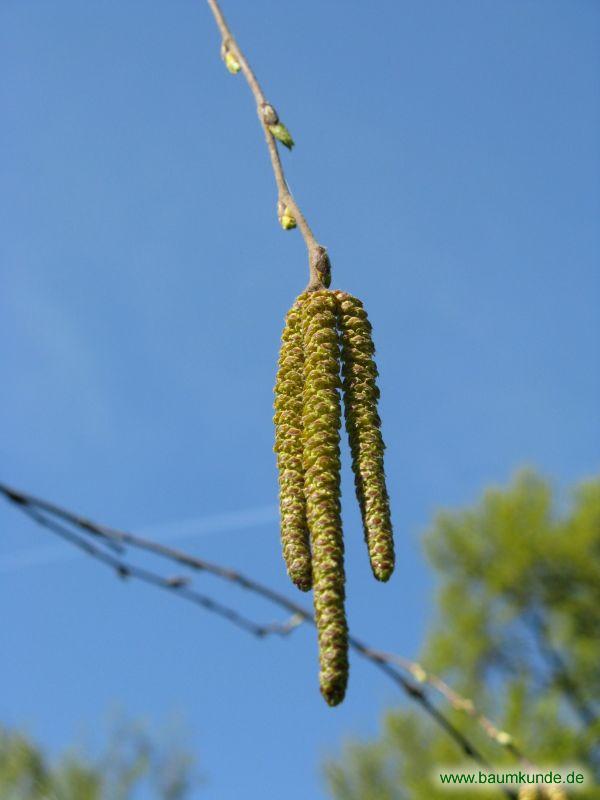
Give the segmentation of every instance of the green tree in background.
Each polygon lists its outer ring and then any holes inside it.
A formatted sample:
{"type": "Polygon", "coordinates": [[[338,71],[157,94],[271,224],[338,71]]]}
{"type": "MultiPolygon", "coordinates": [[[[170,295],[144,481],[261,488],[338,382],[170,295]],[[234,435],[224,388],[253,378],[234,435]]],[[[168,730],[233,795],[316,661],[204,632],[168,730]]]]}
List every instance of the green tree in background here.
{"type": "Polygon", "coordinates": [[[133,800],[144,789],[144,796],[164,800],[185,800],[192,797],[192,789],[198,782],[191,776],[192,760],[171,735],[164,745],[146,733],[143,727],[129,722],[121,722],[115,727],[101,756],[93,758],[76,751],[69,752],[55,761],[50,761],[33,741],[25,735],[0,727],[0,799],[5,800],[133,800]]]}
{"type": "MultiPolygon", "coordinates": [[[[530,760],[538,766],[580,765],[587,772],[587,781],[575,796],[583,800],[600,797],[600,479],[586,481],[574,490],[570,507],[562,507],[552,496],[551,487],[534,473],[521,473],[507,490],[489,489],[477,506],[457,513],[440,513],[425,538],[427,554],[439,577],[438,609],[420,661],[424,668],[440,676],[512,736],[530,760]]],[[[435,800],[449,797],[448,790],[430,778],[442,769],[477,769],[440,730],[413,708],[387,712],[380,738],[373,743],[348,743],[340,760],[326,764],[326,775],[332,796],[340,800],[435,800]]],[[[451,719],[471,737],[495,768],[518,768],[514,758],[463,712],[451,711],[451,719]]],[[[499,789],[463,793],[471,799],[501,797],[499,789]]]]}

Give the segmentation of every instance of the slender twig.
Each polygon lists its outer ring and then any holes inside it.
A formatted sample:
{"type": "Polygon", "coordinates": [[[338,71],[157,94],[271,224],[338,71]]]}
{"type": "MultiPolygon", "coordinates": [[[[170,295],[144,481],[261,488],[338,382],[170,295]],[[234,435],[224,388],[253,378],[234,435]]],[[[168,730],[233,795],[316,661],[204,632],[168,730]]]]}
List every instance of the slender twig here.
{"type": "MultiPolygon", "coordinates": [[[[175,595],[195,603],[257,636],[263,637],[273,633],[285,636],[303,622],[315,626],[314,618],[310,611],[267,586],[237,571],[199,558],[133,534],[95,523],[74,513],[22,491],[0,484],[0,493],[40,525],[65,539],[87,554],[111,568],[121,577],[132,577],[170,591],[175,595]],[[108,537],[107,541],[113,539],[123,546],[152,553],[171,562],[199,571],[204,571],[256,594],[291,613],[291,617],[286,622],[260,625],[189,587],[186,579],[179,576],[166,578],[148,569],[139,567],[102,549],[85,538],[87,534],[108,537]],[[66,528],[63,522],[79,528],[81,535],[66,528]],[[52,514],[61,519],[60,523],[51,519],[52,514]]],[[[397,667],[406,669],[409,662],[374,648],[354,636],[350,636],[349,643],[351,648],[385,674],[428,714],[432,720],[452,738],[465,755],[487,770],[491,765],[479,750],[431,700],[418,681],[405,677],[397,667]]],[[[507,797],[516,798],[515,793],[505,787],[504,792],[507,797]]]]}
{"type": "Polygon", "coordinates": [[[164,577],[153,571],[138,566],[105,552],[82,536],[73,532],[60,523],[54,521],[33,508],[24,507],[23,511],[39,525],[46,528],[76,547],[89,556],[113,569],[119,578],[125,579],[132,578],[171,592],[225,619],[240,628],[259,637],[274,633],[286,634],[291,630],[289,623],[260,625],[227,606],[202,593],[188,587],[188,578],[179,575],[164,577]]]}
{"type": "Polygon", "coordinates": [[[85,517],[66,510],[48,501],[38,498],[34,498],[13,490],[1,484],[0,490],[8,500],[17,505],[21,505],[25,508],[34,506],[42,512],[47,512],[53,516],[68,522],[83,530],[101,538],[104,544],[116,552],[123,552],[123,545],[119,543],[117,536],[111,531],[93,523],[85,517]]]}
{"type": "MultiPolygon", "coordinates": [[[[476,708],[472,700],[465,697],[449,686],[443,679],[427,670],[419,663],[398,655],[387,653],[380,653],[389,663],[397,664],[410,673],[419,683],[429,685],[443,696],[449,703],[454,710],[465,713],[475,720],[489,738],[504,748],[517,760],[526,772],[539,772],[540,768],[528,759],[509,733],[499,728],[485,715],[476,708]]],[[[545,786],[539,786],[535,796],[549,800],[567,800],[567,796],[563,788],[557,787],[552,787],[550,793],[545,786]]]]}
{"type": "Polygon", "coordinates": [[[330,262],[325,248],[318,243],[306,219],[288,186],[276,141],[269,128],[264,109],[273,110],[273,105],[269,103],[248,61],[232,33],[227,23],[217,0],[207,0],[222,37],[223,44],[227,50],[233,54],[237,60],[256,102],[259,120],[264,132],[278,192],[278,202],[291,210],[307,247],[309,262],[309,290],[319,289],[329,285],[330,275],[330,262]]]}
{"type": "Polygon", "coordinates": [[[449,686],[443,679],[427,670],[419,663],[398,655],[387,653],[380,653],[386,660],[401,667],[411,674],[416,681],[421,684],[426,684],[434,689],[446,699],[454,710],[464,713],[477,721],[480,726],[489,738],[502,746],[516,758],[522,764],[525,769],[532,769],[536,766],[528,759],[508,733],[497,726],[485,715],[478,710],[471,699],[465,697],[449,686]]]}

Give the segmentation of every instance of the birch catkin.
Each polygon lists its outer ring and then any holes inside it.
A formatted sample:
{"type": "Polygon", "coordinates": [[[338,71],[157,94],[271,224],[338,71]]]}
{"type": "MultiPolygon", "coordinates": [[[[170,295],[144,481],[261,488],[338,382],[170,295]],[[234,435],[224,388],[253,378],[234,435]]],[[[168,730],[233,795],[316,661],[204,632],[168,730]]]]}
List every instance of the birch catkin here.
{"type": "Polygon", "coordinates": [[[337,325],[337,301],[333,292],[324,290],[311,293],[301,306],[304,358],[303,428],[302,432],[304,477],[307,516],[312,553],[314,604],[319,646],[321,691],[328,705],[337,705],[344,697],[348,675],[348,636],[344,605],[345,596],[342,528],[341,524],[339,431],[341,423],[339,361],[340,356],[337,325]]]}
{"type": "Polygon", "coordinates": [[[371,334],[371,327],[361,301],[345,292],[336,292],[339,308],[339,319],[342,347],[342,369],[346,427],[351,451],[356,490],[373,574],[378,580],[387,581],[394,570],[394,548],[388,496],[383,465],[384,445],[380,429],[380,420],[377,409],[379,394],[376,382],[378,372],[374,359],[375,350],[371,334]]]}
{"type": "Polygon", "coordinates": [[[281,535],[283,553],[289,577],[303,591],[310,590],[312,583],[311,555],[306,517],[306,505],[304,487],[303,448],[301,432],[304,376],[303,371],[304,360],[300,309],[305,296],[301,295],[287,314],[282,339],[275,390],[275,415],[274,420],[276,428],[275,447],[279,471],[281,535]]]}
{"type": "Polygon", "coordinates": [[[289,575],[296,585],[305,591],[313,586],[316,628],[318,633],[321,693],[330,705],[337,705],[344,698],[348,677],[348,633],[344,605],[345,597],[344,548],[342,535],[340,493],[340,436],[341,414],[340,389],[343,389],[345,416],[357,492],[372,570],[377,579],[387,581],[394,568],[394,551],[388,498],[383,467],[383,444],[377,407],[379,392],[370,323],[360,301],[345,293],[323,289],[302,293],[288,313],[282,339],[275,393],[276,450],[279,470],[282,547],[289,575]]]}

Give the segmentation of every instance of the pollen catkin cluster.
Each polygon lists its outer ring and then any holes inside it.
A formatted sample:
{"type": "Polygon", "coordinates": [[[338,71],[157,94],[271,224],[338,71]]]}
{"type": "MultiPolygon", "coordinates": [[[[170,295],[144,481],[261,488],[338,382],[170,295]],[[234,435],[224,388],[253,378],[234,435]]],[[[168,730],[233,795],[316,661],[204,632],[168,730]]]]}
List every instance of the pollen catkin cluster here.
{"type": "Polygon", "coordinates": [[[345,594],[344,549],[341,520],[340,487],[340,439],[341,411],[340,392],[343,388],[346,423],[357,492],[372,569],[377,579],[388,580],[395,564],[388,498],[383,468],[383,444],[377,407],[378,395],[371,329],[361,302],[344,292],[317,290],[300,295],[286,317],[275,389],[276,452],[279,472],[282,549],[290,578],[302,590],[313,588],[315,615],[319,645],[321,693],[330,705],[337,705],[344,697],[348,676],[348,633],[344,604],[345,594]]]}

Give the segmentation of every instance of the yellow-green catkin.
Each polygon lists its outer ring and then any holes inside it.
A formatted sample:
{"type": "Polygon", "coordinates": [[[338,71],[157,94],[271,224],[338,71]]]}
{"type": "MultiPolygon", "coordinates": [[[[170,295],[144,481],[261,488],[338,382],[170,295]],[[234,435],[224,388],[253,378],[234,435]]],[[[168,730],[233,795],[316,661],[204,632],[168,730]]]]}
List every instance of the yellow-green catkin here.
{"type": "Polygon", "coordinates": [[[342,369],[346,427],[350,445],[357,497],[361,512],[365,537],[373,573],[378,580],[387,581],[394,570],[394,551],[392,527],[383,463],[384,445],[380,429],[381,422],[377,410],[379,392],[376,382],[378,373],[374,359],[375,350],[371,333],[371,327],[361,301],[345,292],[335,292],[339,307],[339,320],[342,348],[342,369]]]}
{"type": "Polygon", "coordinates": [[[319,646],[321,692],[329,705],[337,705],[344,697],[348,676],[348,635],[344,604],[344,552],[340,511],[340,474],[339,431],[341,422],[340,389],[340,352],[337,325],[337,300],[333,292],[324,290],[309,293],[301,308],[304,349],[303,441],[304,448],[303,459],[307,518],[311,541],[314,602],[319,646]]]}
{"type": "Polygon", "coordinates": [[[304,488],[302,425],[304,366],[303,341],[301,318],[301,307],[305,296],[301,295],[287,314],[282,339],[275,390],[275,450],[277,457],[280,492],[280,510],[282,550],[290,579],[303,591],[310,590],[312,583],[312,570],[304,488]]]}

